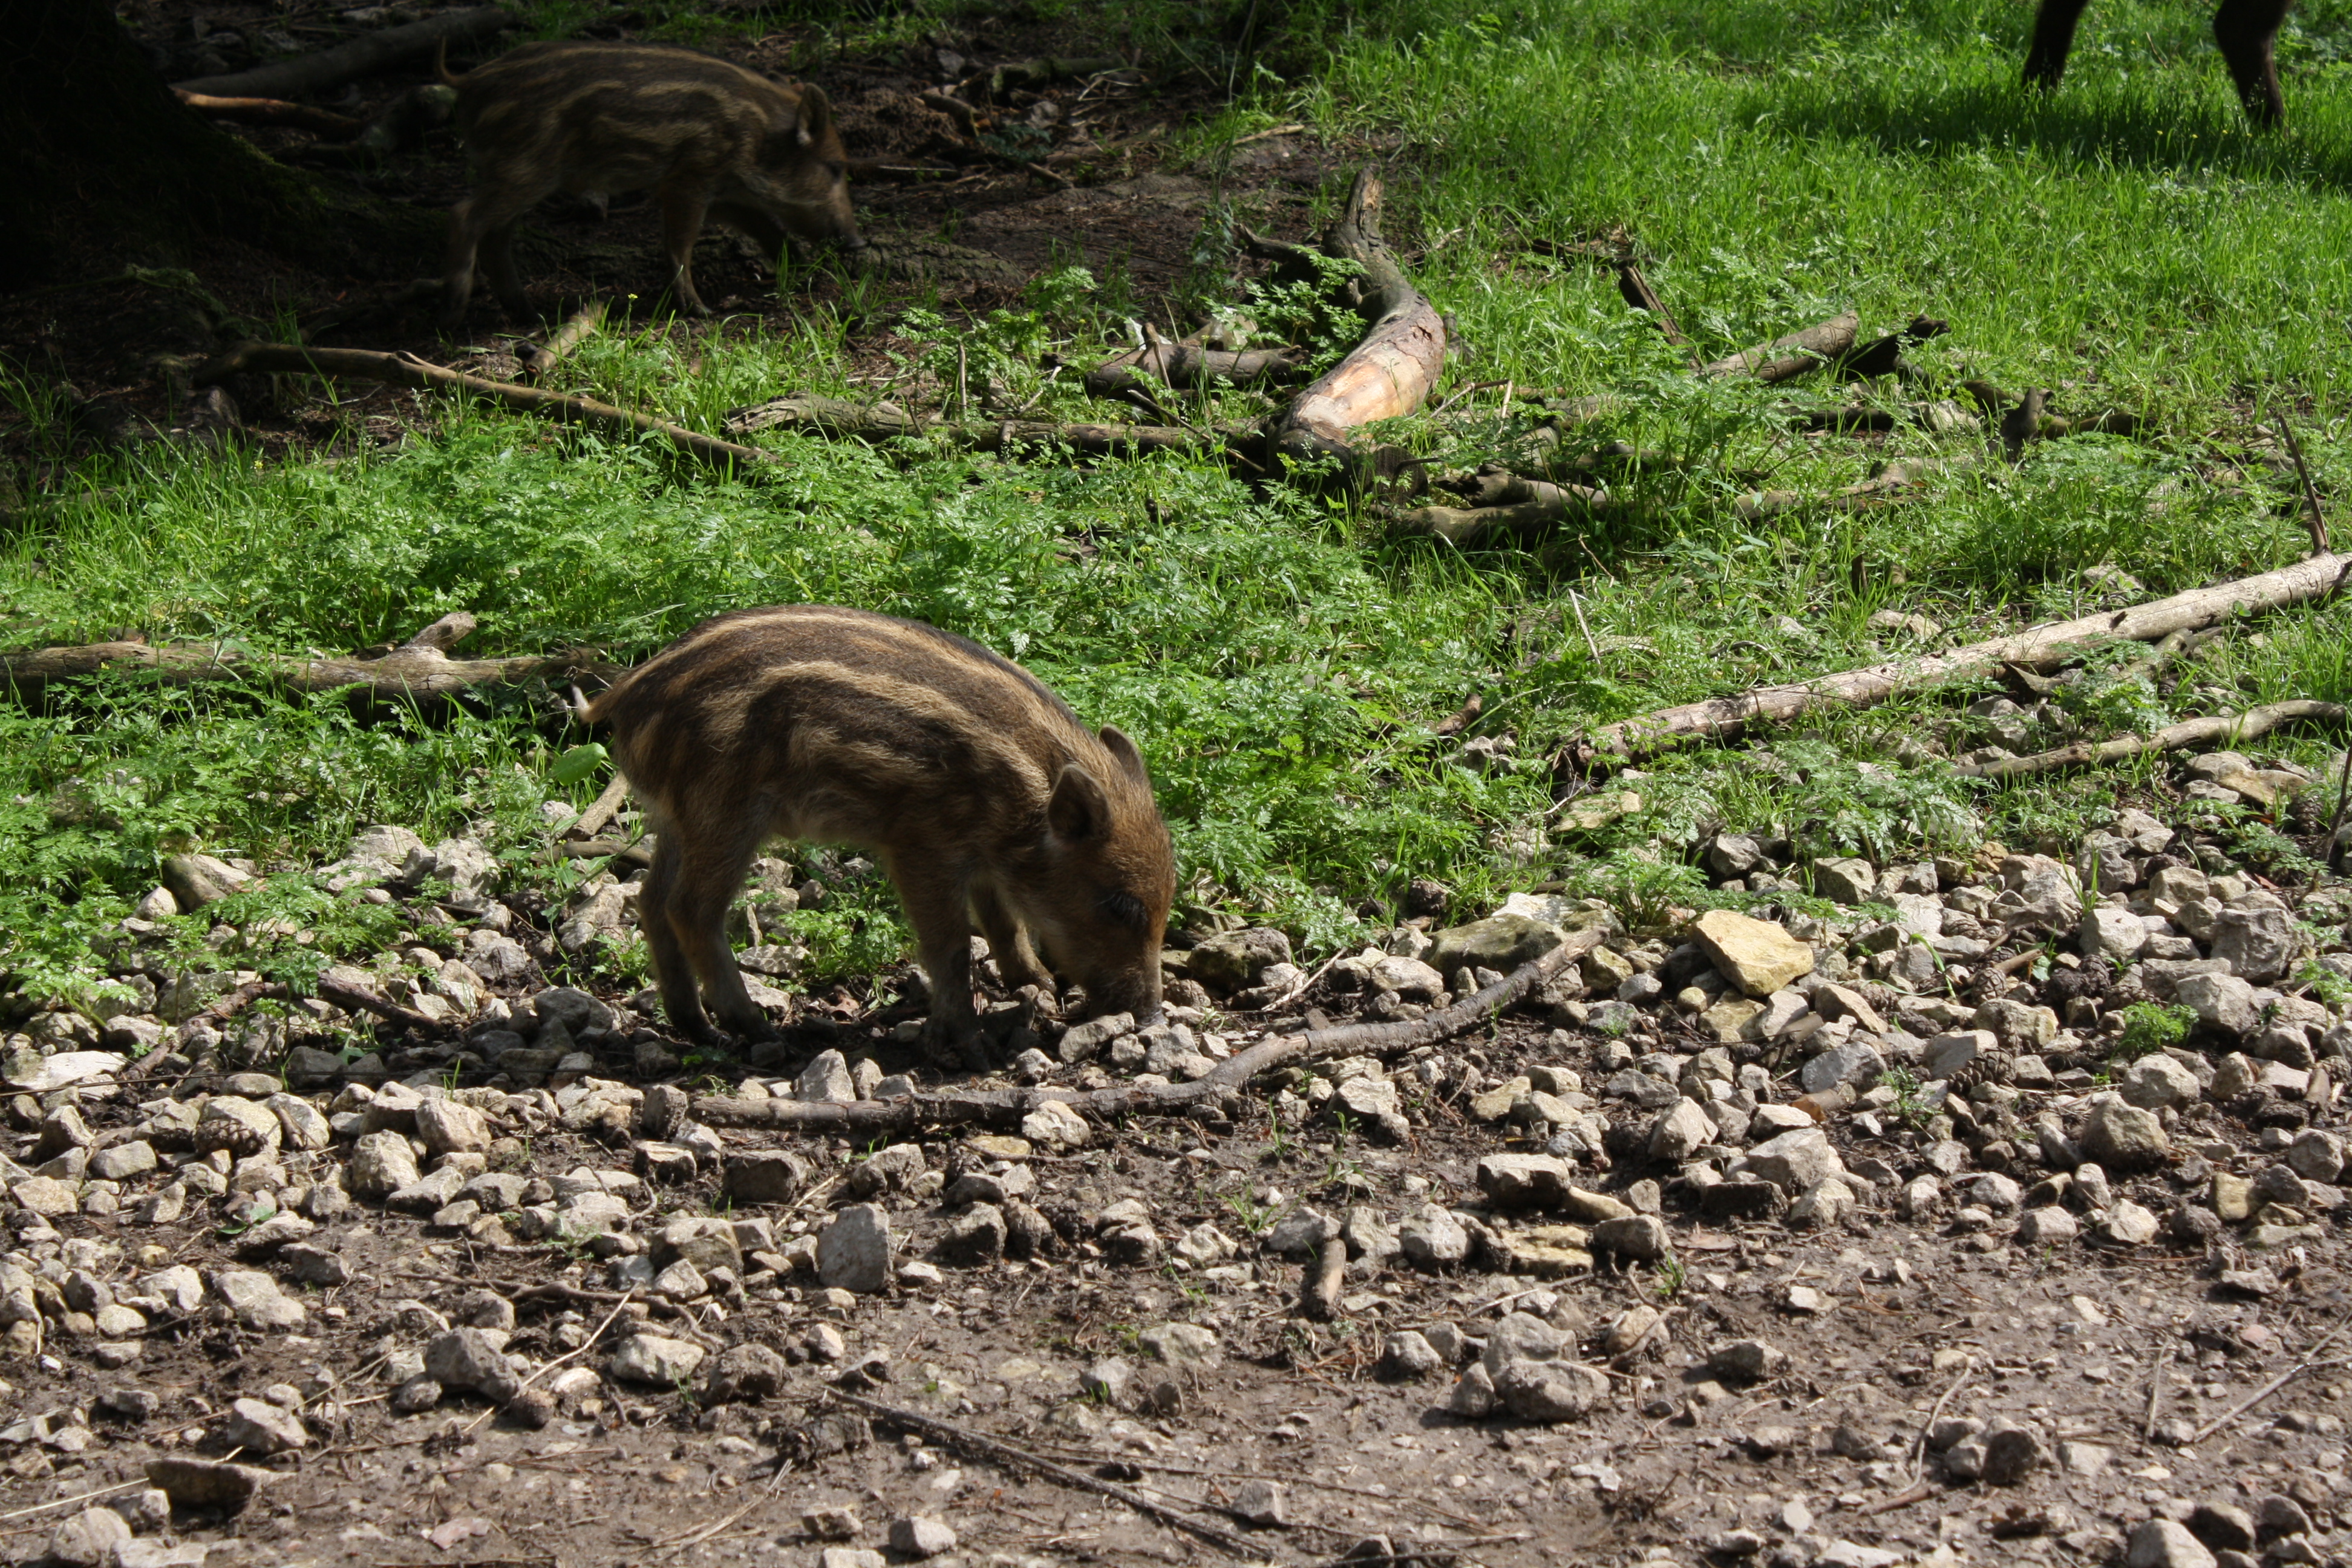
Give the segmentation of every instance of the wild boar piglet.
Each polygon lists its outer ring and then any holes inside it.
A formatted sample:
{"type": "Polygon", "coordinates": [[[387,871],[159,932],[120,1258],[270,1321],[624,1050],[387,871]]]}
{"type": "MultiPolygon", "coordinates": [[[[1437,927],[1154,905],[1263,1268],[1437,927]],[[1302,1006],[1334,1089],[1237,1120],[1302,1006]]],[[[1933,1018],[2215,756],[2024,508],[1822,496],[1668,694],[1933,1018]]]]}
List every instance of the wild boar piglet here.
{"type": "Polygon", "coordinates": [[[675,47],[541,41],[524,46],[459,78],[436,68],[457,95],[454,122],[468,146],[471,192],[454,207],[443,279],[443,322],[454,326],[466,313],[478,263],[500,305],[519,321],[528,314],[512,247],[516,224],[531,206],[560,192],[592,198],[650,188],[656,195],[676,304],[695,314],[709,314],[690,275],[693,247],[707,217],[740,229],[773,258],[790,239],[864,250],[847,189],[847,159],[827,97],[814,85],[781,83],[710,56],[675,47]]]}
{"type": "Polygon", "coordinates": [[[668,1019],[684,1035],[709,1037],[705,1003],[728,1029],[748,1037],[766,1031],[725,940],[725,916],[762,843],[774,837],[853,846],[870,853],[896,885],[932,987],[926,1045],[978,1060],[970,942],[977,925],[1007,986],[1055,986],[1047,963],[1085,990],[1088,1013],[1160,1014],[1160,946],[1175,888],[1171,847],[1140,752],[1117,727],[1087,728],[1055,692],[1017,665],[971,641],[929,626],[849,608],[801,605],[735,612],[705,622],[596,699],[588,717],[612,727],[612,749],[657,839],[640,898],[640,916],[668,1019]]]}

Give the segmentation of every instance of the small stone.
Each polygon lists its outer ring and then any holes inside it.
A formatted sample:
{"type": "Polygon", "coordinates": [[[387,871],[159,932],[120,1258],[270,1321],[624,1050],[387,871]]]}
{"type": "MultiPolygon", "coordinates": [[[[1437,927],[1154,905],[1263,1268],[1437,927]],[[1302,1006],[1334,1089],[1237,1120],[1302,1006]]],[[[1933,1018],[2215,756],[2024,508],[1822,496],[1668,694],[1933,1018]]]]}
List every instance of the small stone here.
{"type": "Polygon", "coordinates": [[[1475,1173],[1478,1186],[1496,1208],[1554,1207],[1562,1203],[1570,1188],[1572,1170],[1564,1161],[1549,1155],[1499,1154],[1481,1157],[1475,1173]]]}
{"type": "Polygon", "coordinates": [[[1592,1228],[1591,1242],[1594,1251],[1612,1252],[1639,1261],[1656,1261],[1667,1256],[1671,1248],[1664,1222],[1654,1215],[1637,1215],[1627,1217],[1604,1221],[1592,1228]]]}
{"type": "Polygon", "coordinates": [[[418,1106],[415,1114],[416,1133],[433,1154],[488,1152],[492,1139],[487,1118],[476,1108],[445,1097],[432,1097],[418,1106]]]}
{"type": "Polygon", "coordinates": [[[2157,1167],[2170,1158],[2170,1143],[2161,1122],[2152,1111],[2133,1106],[2117,1098],[2095,1101],[2076,1140],[2084,1157],[2111,1171],[2130,1173],[2157,1167]]]}
{"type": "Polygon", "coordinates": [[[839,1050],[829,1049],[817,1055],[802,1072],[795,1083],[795,1098],[801,1100],[844,1103],[853,1102],[858,1098],[853,1076],[845,1058],[839,1050]]]}
{"type": "Polygon", "coordinates": [[[2061,1442],[2056,1448],[2059,1465],[2069,1473],[2088,1478],[2102,1474],[2112,1460],[2114,1450],[2106,1446],[2083,1441],[2071,1440],[2061,1442]]]}
{"type": "Polygon", "coordinates": [[[219,1432],[228,1445],[262,1457],[306,1447],[310,1439],[298,1415],[263,1400],[244,1398],[234,1401],[219,1432]]]}
{"type": "Polygon", "coordinates": [[[2143,1521],[2130,1531],[2125,1553],[2126,1568],[2216,1568],[2217,1558],[2182,1524],[2171,1519],[2159,1517],[2143,1521]]]}
{"type": "Polygon", "coordinates": [[[789,1372],[784,1358],[763,1344],[746,1342],[730,1346],[717,1357],[707,1380],[706,1397],[711,1403],[755,1402],[776,1394],[782,1388],[789,1372]]]}
{"type": "Polygon", "coordinates": [[[356,1141],[348,1168],[348,1179],[352,1192],[357,1196],[382,1199],[421,1180],[415,1159],[404,1134],[388,1131],[364,1134],[356,1141]]]}
{"type": "Polygon", "coordinates": [[[49,1557],[66,1568],[115,1568],[121,1548],[132,1541],[131,1531],[121,1516],[107,1507],[92,1506],[76,1513],[56,1527],[49,1540],[49,1557]]]}
{"type": "Polygon", "coordinates": [[[1844,1167],[1825,1132],[1816,1127],[1783,1132],[1754,1147],[1734,1168],[1733,1173],[1771,1184],[1786,1194],[1802,1194],[1824,1179],[1845,1174],[1844,1167]]]}
{"type": "Polygon", "coordinates": [[[640,1331],[623,1340],[607,1364],[607,1372],[617,1380],[657,1387],[674,1387],[687,1384],[707,1354],[699,1344],[640,1331]]]}
{"type": "Polygon", "coordinates": [[[1987,1434],[1982,1479],[1993,1485],[2015,1485],[2047,1463],[2047,1454],[2038,1436],[2030,1429],[2011,1426],[1987,1434]]]}
{"type": "Polygon", "coordinates": [[[1262,1479],[1244,1482],[1235,1489],[1230,1509],[1234,1515],[1246,1524],[1258,1528],[1286,1528],[1289,1522],[1286,1498],[1282,1486],[1262,1479]]]}
{"type": "Polygon", "coordinates": [[[820,1279],[827,1286],[868,1295],[886,1289],[890,1279],[891,1234],[887,1213],[876,1205],[865,1204],[845,1206],[819,1237],[817,1263],[820,1279]]]}
{"type": "Polygon", "coordinates": [[[1780,925],[1727,910],[1710,910],[1700,916],[1691,928],[1693,938],[1723,975],[1752,998],[1767,998],[1813,970],[1816,959],[1811,947],[1780,925]]]}
{"type": "Polygon", "coordinates": [[[2282,1155],[2286,1165],[2299,1175],[2311,1182],[2331,1184],[2342,1180],[2347,1172],[2346,1144],[2336,1134],[2318,1128],[2308,1128],[2299,1133],[2282,1155]]]}
{"type": "Polygon", "coordinates": [[[2159,1110],[2168,1106],[2195,1105],[2201,1091],[2197,1076],[2184,1064],[2161,1051],[2140,1058],[2128,1068],[2117,1089],[2126,1105],[2147,1110],[2159,1110]]]}
{"type": "MultiPolygon", "coordinates": [[[[1714,1125],[1698,1103],[1685,1097],[1657,1117],[1650,1127],[1647,1143],[1650,1158],[1656,1163],[1678,1164],[1688,1159],[1696,1149],[1716,1140],[1714,1125]]],[[[1567,1168],[1562,1164],[1559,1185],[1567,1186],[1567,1168]]],[[[1489,1161],[1481,1161],[1482,1173],[1489,1161]]]]}
{"type": "Polygon", "coordinates": [[[2145,1245],[2154,1239],[2158,1231],[2158,1220],[2153,1213],[2142,1205],[2129,1200],[2119,1200],[2108,1206],[2105,1219],[2100,1223],[2099,1231],[2103,1238],[2116,1245],[2134,1247],[2145,1245]]]}
{"type": "Polygon", "coordinates": [[[1788,1355],[1763,1340],[1750,1339],[1734,1342],[1717,1347],[1708,1353],[1707,1368],[1717,1376],[1749,1383],[1761,1381],[1779,1375],[1788,1363],[1788,1355]]]}
{"type": "Polygon", "coordinates": [[[2079,1234],[2079,1226],[2074,1215],[2062,1207],[2051,1205],[2028,1210],[2021,1215],[2014,1238],[2023,1246],[2057,1246],[2074,1241],[2079,1234]]]}
{"type": "Polygon", "coordinates": [[[1439,1267],[1460,1263],[1467,1257],[1469,1246],[1468,1231],[1446,1210],[1436,1204],[1425,1204],[1406,1218],[1398,1234],[1403,1257],[1419,1267],[1439,1267]]]}
{"type": "Polygon", "coordinates": [[[1831,858],[1816,860],[1812,866],[1814,891],[1840,904],[1856,906],[1871,900],[1877,891],[1877,873],[1869,861],[1853,858],[1831,858]]]}
{"type": "Polygon", "coordinates": [[[1876,1047],[1865,1040],[1853,1039],[1823,1050],[1808,1060],[1800,1072],[1800,1085],[1808,1094],[1822,1094],[1846,1084],[1864,1089],[1877,1082],[1885,1068],[1884,1058],[1876,1047]]]}
{"type": "Polygon", "coordinates": [[[2252,1032],[2260,1024],[2262,1009],[2252,984],[2233,974],[2207,973],[2182,976],[2175,985],[2175,1000],[2190,1009],[2205,1026],[2230,1037],[2241,1037],[2252,1032]]]}
{"type": "Polygon", "coordinates": [[[1380,1366],[1381,1374],[1393,1379],[1414,1380],[1427,1376],[1442,1369],[1445,1363],[1424,1334],[1415,1331],[1407,1330],[1391,1332],[1384,1341],[1380,1366]]]}
{"type": "Polygon", "coordinates": [[[271,1472],[252,1466],[181,1457],[169,1457],[150,1461],[145,1470],[148,1480],[167,1494],[175,1507],[236,1511],[273,1478],[271,1472]]]}
{"type": "Polygon", "coordinates": [[[477,1392],[495,1403],[505,1403],[520,1386],[520,1379],[505,1358],[501,1340],[495,1340],[484,1329],[462,1326],[439,1334],[429,1342],[425,1352],[424,1373],[447,1389],[477,1392]]]}
{"type": "Polygon", "coordinates": [[[809,1165],[798,1155],[781,1149],[730,1152],[724,1162],[722,1185],[727,1195],[739,1204],[751,1205],[785,1203],[796,1197],[808,1180],[809,1165]]]}
{"type": "Polygon", "coordinates": [[[889,1547],[894,1553],[920,1560],[936,1556],[953,1549],[959,1541],[956,1532],[944,1522],[933,1518],[915,1516],[894,1520],[888,1529],[889,1547]]]}

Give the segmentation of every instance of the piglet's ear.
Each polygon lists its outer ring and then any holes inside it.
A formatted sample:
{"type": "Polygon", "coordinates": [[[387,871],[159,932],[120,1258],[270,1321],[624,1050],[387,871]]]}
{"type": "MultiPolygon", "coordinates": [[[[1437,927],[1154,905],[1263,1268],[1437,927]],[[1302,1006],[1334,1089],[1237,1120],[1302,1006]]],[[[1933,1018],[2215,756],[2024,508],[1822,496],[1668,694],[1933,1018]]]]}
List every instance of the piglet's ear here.
{"type": "Polygon", "coordinates": [[[1076,763],[1066,764],[1055,780],[1047,807],[1048,826],[1056,837],[1071,842],[1082,842],[1104,831],[1108,820],[1108,801],[1101,785],[1093,774],[1076,763]]]}
{"type": "Polygon", "coordinates": [[[1115,726],[1104,725],[1099,731],[1099,738],[1107,749],[1121,766],[1135,781],[1147,786],[1150,784],[1148,769],[1139,749],[1131,739],[1115,726]]]}
{"type": "Polygon", "coordinates": [[[799,89],[801,100],[797,141],[804,148],[813,145],[825,135],[832,124],[832,113],[828,99],[822,89],[814,85],[804,84],[799,89]]]}

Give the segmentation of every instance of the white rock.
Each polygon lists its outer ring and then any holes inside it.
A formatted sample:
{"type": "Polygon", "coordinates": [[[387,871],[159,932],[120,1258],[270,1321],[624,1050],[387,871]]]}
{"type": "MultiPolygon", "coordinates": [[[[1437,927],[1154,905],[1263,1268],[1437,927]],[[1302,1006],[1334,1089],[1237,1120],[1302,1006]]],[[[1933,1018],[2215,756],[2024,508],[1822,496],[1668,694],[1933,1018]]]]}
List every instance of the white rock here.
{"type": "Polygon", "coordinates": [[[608,1373],[616,1379],[656,1387],[675,1387],[688,1383],[707,1355],[703,1348],[693,1342],[641,1332],[624,1339],[608,1363],[608,1373]]]}
{"type": "Polygon", "coordinates": [[[869,1295],[884,1290],[889,1282],[891,1237],[887,1215],[877,1205],[863,1204],[845,1206],[820,1236],[818,1243],[818,1273],[825,1286],[869,1295]]]}
{"type": "Polygon", "coordinates": [[[2117,1089],[2126,1104],[2144,1110],[2158,1110],[2168,1106],[2195,1104],[2201,1091],[2196,1074],[2174,1058],[2160,1052],[2142,1058],[2131,1065],[2117,1089]]]}
{"type": "Polygon", "coordinates": [[[1843,1163],[1825,1132],[1817,1127],[1783,1132],[1754,1147],[1734,1167],[1734,1173],[1769,1182],[1790,1194],[1801,1194],[1826,1178],[1845,1174],[1843,1163]]]}

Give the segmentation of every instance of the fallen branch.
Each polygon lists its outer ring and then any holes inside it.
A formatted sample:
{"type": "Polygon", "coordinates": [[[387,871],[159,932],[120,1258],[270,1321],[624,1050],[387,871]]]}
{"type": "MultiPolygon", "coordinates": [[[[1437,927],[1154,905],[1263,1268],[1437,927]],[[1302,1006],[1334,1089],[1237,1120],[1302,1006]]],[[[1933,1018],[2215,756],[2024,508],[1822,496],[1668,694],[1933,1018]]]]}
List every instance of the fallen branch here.
{"type": "Polygon", "coordinates": [[[971,1458],[1022,1468],[1071,1488],[1110,1498],[1175,1530],[1189,1533],[1237,1557],[1255,1561],[1265,1554],[1248,1541],[1128,1487],[1107,1481],[994,1438],[915,1412],[905,1410],[835,1388],[827,1388],[826,1394],[901,1428],[951,1447],[971,1458]]]}
{"type": "MultiPolygon", "coordinates": [[[[1173,426],[1049,423],[1042,421],[1006,420],[961,424],[927,424],[891,403],[865,405],[845,399],[793,395],[729,412],[724,424],[730,433],[740,435],[766,429],[787,429],[808,435],[864,439],[877,442],[920,438],[976,451],[998,452],[1065,447],[1082,456],[1132,458],[1154,451],[1195,452],[1217,450],[1223,441],[1246,439],[1238,432],[1218,432],[1209,436],[1173,426]]],[[[1236,446],[1225,445],[1229,456],[1243,456],[1236,446]]]]}
{"type": "Polygon", "coordinates": [[[1108,361],[1087,374],[1082,385],[1089,396],[1121,397],[1139,388],[1150,393],[1163,387],[1185,389],[1206,386],[1234,386],[1294,380],[1304,366],[1288,349],[1233,351],[1209,349],[1192,341],[1169,342],[1146,326],[1147,344],[1108,361]]]}
{"type": "Polygon", "coordinates": [[[1267,426],[1269,449],[1299,463],[1336,458],[1349,475],[1360,475],[1365,457],[1349,440],[1356,426],[1412,413],[1419,408],[1443,371],[1447,333],[1436,309],[1415,289],[1381,236],[1379,223],[1383,186],[1370,169],[1360,172],[1341,216],[1328,237],[1323,249],[1333,258],[1357,261],[1365,270],[1356,283],[1357,309],[1369,326],[1366,335],[1339,364],[1310,385],[1267,426]]]}
{"type": "Polygon", "coordinates": [[[380,699],[449,698],[476,686],[577,675],[618,673],[587,651],[478,660],[451,659],[442,650],[473,629],[473,618],[460,612],[435,623],[406,643],[380,656],[307,658],[260,654],[208,644],[151,645],[134,640],[51,647],[0,657],[0,685],[25,699],[52,680],[89,676],[107,668],[141,668],[170,681],[261,679],[310,693],[360,688],[380,699]]]}
{"type": "Polygon", "coordinates": [[[1694,373],[1704,379],[1744,374],[1769,384],[1789,381],[1843,357],[1853,350],[1858,331],[1859,315],[1849,312],[1700,367],[1694,373]]]}
{"type": "Polygon", "coordinates": [[[625,776],[616,772],[612,779],[588,808],[563,829],[563,837],[583,840],[593,840],[613,818],[629,791],[625,776]]]}
{"type": "Polygon", "coordinates": [[[271,98],[215,96],[176,87],[175,93],[184,104],[210,119],[242,124],[285,127],[304,131],[331,141],[342,142],[357,138],[364,128],[362,121],[322,109],[271,98]]]}
{"type": "Polygon", "coordinates": [[[517,346],[516,354],[523,374],[535,377],[545,374],[603,326],[607,308],[604,300],[595,300],[577,310],[542,344],[525,342],[517,346]]]}
{"type": "Polygon", "coordinates": [[[1688,341],[1662,300],[1633,261],[1624,260],[1612,263],[1620,293],[1630,305],[1651,314],[1668,343],[1687,348],[1688,341]]]}
{"type": "Polygon", "coordinates": [[[490,37],[519,23],[520,18],[494,5],[440,15],[427,20],[385,29],[324,50],[239,73],[189,79],[173,84],[175,90],[213,96],[291,99],[331,89],[446,45],[490,37]]]}
{"type": "Polygon", "coordinates": [[[2083,742],[2036,754],[1956,766],[1956,773],[1998,781],[2080,766],[2102,764],[2151,752],[2200,749],[2213,743],[2234,745],[2259,736],[2285,722],[2299,720],[2341,723],[2347,711],[2340,704],[2311,700],[2295,700],[2255,708],[2242,713],[2192,719],[2142,735],[2129,735],[2098,742],[2083,742]]]}
{"type": "Polygon", "coordinates": [[[1237,1093],[1254,1078],[1280,1067],[1351,1055],[1390,1057],[1452,1037],[1490,1021],[1601,942],[1600,930],[1572,933],[1561,945],[1463,1001],[1417,1020],[1309,1030],[1266,1040],[1234,1056],[1202,1078],[1181,1084],[1115,1087],[1088,1092],[1053,1089],[957,1091],[881,1100],[838,1102],[701,1097],[692,1102],[694,1120],[714,1126],[786,1128],[803,1132],[867,1133],[903,1131],[929,1124],[976,1124],[1017,1129],[1024,1117],[1056,1100],[1088,1119],[1110,1122],[1122,1116],[1175,1113],[1237,1093]]]}
{"type": "Polygon", "coordinates": [[[1911,458],[1891,463],[1871,479],[1826,494],[1783,490],[1760,491],[1739,499],[1736,510],[1744,520],[1756,521],[1802,509],[1856,511],[1874,508],[1918,489],[1926,479],[1938,474],[1964,470],[1978,466],[1979,459],[1972,454],[1946,458],[1911,458]]]}
{"type": "Polygon", "coordinates": [[[1440,537],[1461,547],[1490,542],[1499,538],[1526,539],[1550,530],[1569,519],[1605,515],[1615,503],[1605,490],[1572,484],[1559,485],[1516,477],[1503,489],[1496,504],[1467,509],[1436,506],[1419,508],[1402,514],[1398,521],[1399,531],[1440,537]]]}
{"type": "Polygon", "coordinates": [[[2313,556],[2282,570],[2185,593],[2121,611],[2041,626],[1941,654],[1901,659],[1801,682],[1762,687],[1734,696],[1669,707],[1599,728],[1590,743],[1596,749],[1624,752],[1657,746],[1678,738],[1725,735],[1757,721],[1785,721],[1820,705],[1870,706],[1895,694],[1990,675],[2007,663],[2037,669],[2058,667],[2105,643],[2153,640],[2175,631],[2198,629],[2240,616],[2327,596],[2352,576],[2352,554],[2313,556]]]}
{"type": "Polygon", "coordinates": [[[591,400],[483,378],[435,365],[407,353],[307,347],[247,342],[234,347],[199,368],[192,377],[196,385],[207,385],[238,374],[290,374],[365,380],[413,388],[459,391],[491,399],[516,410],[620,435],[658,435],[688,455],[720,468],[753,468],[772,460],[770,454],[700,434],[658,419],[591,400]]]}

